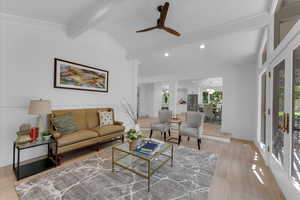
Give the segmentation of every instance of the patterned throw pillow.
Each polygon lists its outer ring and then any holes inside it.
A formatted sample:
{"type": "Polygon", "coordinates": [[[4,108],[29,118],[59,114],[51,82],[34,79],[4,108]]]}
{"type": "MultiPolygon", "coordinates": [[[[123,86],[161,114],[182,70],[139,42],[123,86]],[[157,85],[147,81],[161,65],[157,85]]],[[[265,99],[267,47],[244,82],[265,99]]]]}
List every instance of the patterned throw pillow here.
{"type": "Polygon", "coordinates": [[[100,127],[108,125],[113,125],[113,112],[109,111],[111,112],[103,111],[99,111],[98,114],[99,112],[100,126],[100,127]]]}
{"type": "Polygon", "coordinates": [[[55,130],[63,135],[67,134],[72,133],[79,130],[79,129],[76,124],[74,120],[73,114],[70,113],[65,115],[57,117],[51,119],[51,122],[55,128],[55,130]]]}

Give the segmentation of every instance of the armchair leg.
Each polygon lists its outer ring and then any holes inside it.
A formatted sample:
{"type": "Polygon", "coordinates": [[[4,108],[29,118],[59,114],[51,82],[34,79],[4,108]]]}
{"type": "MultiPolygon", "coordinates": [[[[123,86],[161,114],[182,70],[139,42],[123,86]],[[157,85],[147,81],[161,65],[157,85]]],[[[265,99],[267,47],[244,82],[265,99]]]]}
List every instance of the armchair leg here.
{"type": "Polygon", "coordinates": [[[181,135],[179,135],[178,141],[178,145],[180,145],[181,139],[181,135]]]}
{"type": "Polygon", "coordinates": [[[121,138],[122,143],[124,143],[124,135],[122,135],[121,138]]]}
{"type": "Polygon", "coordinates": [[[166,132],[164,132],[164,141],[166,141],[166,132]]]}
{"type": "Polygon", "coordinates": [[[200,150],[201,139],[198,139],[198,149],[200,150]]]}
{"type": "Polygon", "coordinates": [[[150,137],[151,139],[152,135],[153,130],[151,128],[150,133],[150,137]]]}
{"type": "Polygon", "coordinates": [[[188,136],[187,141],[191,140],[190,139],[190,136],[188,136]]]}
{"type": "Polygon", "coordinates": [[[171,132],[170,129],[168,130],[169,136],[171,136],[171,132]]]}

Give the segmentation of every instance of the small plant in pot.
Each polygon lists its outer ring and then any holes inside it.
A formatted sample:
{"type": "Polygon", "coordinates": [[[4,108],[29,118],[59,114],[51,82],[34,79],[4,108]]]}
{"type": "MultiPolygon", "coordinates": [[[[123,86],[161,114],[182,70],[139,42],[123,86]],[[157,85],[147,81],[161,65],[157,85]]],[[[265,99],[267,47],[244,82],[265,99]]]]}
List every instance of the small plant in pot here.
{"type": "Polygon", "coordinates": [[[51,136],[51,133],[47,130],[45,131],[44,131],[41,133],[42,135],[43,140],[46,141],[50,140],[51,136]]]}
{"type": "Polygon", "coordinates": [[[126,137],[129,143],[129,148],[131,151],[135,150],[138,144],[138,140],[142,138],[142,135],[134,129],[131,129],[127,132],[127,136],[126,137]]]}

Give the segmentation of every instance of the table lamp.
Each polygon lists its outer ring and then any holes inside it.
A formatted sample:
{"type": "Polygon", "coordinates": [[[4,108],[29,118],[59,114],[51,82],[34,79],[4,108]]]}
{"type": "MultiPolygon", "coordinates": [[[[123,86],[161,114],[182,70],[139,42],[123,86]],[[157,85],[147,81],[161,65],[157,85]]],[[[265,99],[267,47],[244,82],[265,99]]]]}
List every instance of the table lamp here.
{"type": "MultiPolygon", "coordinates": [[[[38,115],[37,120],[37,126],[39,129],[40,134],[41,132],[42,124],[42,115],[50,114],[51,112],[51,108],[50,101],[46,100],[45,100],[39,99],[41,100],[32,100],[30,101],[29,110],[29,114],[34,115],[38,115]]],[[[41,136],[38,137],[41,138],[41,136]]]]}

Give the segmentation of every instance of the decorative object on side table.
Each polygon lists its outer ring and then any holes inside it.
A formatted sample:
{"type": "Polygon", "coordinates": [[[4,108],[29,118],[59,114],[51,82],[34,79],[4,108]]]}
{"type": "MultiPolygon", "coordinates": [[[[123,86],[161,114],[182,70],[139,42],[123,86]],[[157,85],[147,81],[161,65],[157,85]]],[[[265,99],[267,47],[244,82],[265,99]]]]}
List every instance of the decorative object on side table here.
{"type": "MultiPolygon", "coordinates": [[[[42,115],[50,114],[51,112],[51,106],[50,101],[46,100],[45,100],[39,99],[41,100],[31,100],[29,107],[29,114],[34,115],[38,115],[37,122],[37,126],[39,130],[40,131],[41,131],[43,126],[42,125],[42,115]]],[[[43,136],[39,135],[39,139],[41,139],[41,137],[43,136]]]]}
{"type": "Polygon", "coordinates": [[[18,133],[17,131],[17,135],[16,144],[18,145],[25,144],[32,141],[32,137],[31,139],[30,134],[31,125],[29,124],[22,124],[20,127],[18,133]]]}
{"type": "Polygon", "coordinates": [[[55,58],[54,75],[54,88],[72,89],[79,90],[83,90],[99,92],[108,92],[108,81],[109,73],[108,71],[80,64],[64,60],[55,58]]]}
{"type": "Polygon", "coordinates": [[[46,130],[41,133],[42,135],[43,140],[45,141],[49,141],[51,137],[51,135],[50,131],[46,130]]]}
{"type": "Polygon", "coordinates": [[[142,135],[134,129],[130,129],[127,133],[126,139],[127,137],[129,144],[129,148],[131,151],[135,150],[138,144],[138,140],[142,138],[142,135]]]}
{"type": "Polygon", "coordinates": [[[26,144],[21,145],[17,145],[14,141],[13,148],[13,169],[15,173],[17,180],[28,177],[46,170],[51,168],[57,165],[54,158],[53,157],[53,152],[51,152],[50,145],[52,144],[56,145],[56,141],[51,138],[49,140],[45,141],[41,140],[37,140],[26,144]],[[20,164],[20,155],[22,150],[29,149],[39,146],[43,146],[41,145],[47,145],[48,147],[47,158],[42,159],[25,164],[21,165],[20,164]],[[16,162],[15,157],[15,151],[17,148],[17,163],[14,162],[16,162]]]}

